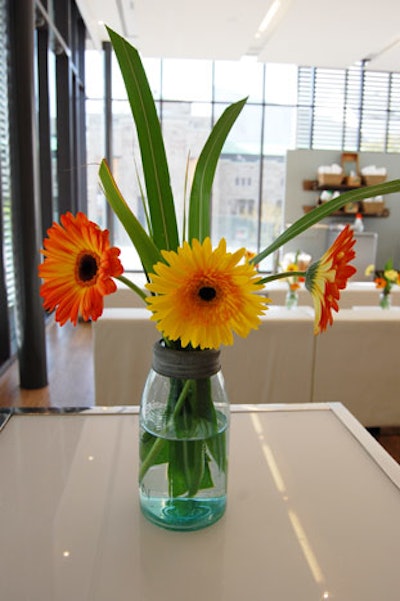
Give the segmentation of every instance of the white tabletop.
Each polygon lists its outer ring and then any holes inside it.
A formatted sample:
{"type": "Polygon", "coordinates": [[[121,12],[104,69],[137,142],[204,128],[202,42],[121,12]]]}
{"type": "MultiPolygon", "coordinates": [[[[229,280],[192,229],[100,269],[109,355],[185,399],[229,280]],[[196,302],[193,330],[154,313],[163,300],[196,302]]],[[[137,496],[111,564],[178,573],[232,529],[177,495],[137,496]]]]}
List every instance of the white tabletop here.
{"type": "Polygon", "coordinates": [[[236,407],[232,415],[228,509],[221,521],[202,531],[187,533],[168,532],[147,522],[139,512],[137,485],[137,414],[133,411],[111,409],[77,414],[13,415],[0,433],[0,535],[0,599],[7,601],[196,601],[290,601],[319,601],[325,599],[352,601],[398,601],[400,588],[398,553],[400,534],[400,468],[341,405],[276,406],[236,407]]]}

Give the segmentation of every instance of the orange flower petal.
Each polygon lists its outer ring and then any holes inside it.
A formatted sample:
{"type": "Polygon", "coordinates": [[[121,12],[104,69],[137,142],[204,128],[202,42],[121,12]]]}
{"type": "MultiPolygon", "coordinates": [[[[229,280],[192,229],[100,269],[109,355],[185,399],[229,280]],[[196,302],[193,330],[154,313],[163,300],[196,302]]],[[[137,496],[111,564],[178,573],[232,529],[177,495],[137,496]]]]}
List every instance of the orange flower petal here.
{"type": "Polygon", "coordinates": [[[333,321],[332,309],[337,312],[339,308],[338,302],[340,298],[340,291],[346,287],[348,279],[356,272],[356,268],[348,263],[355,257],[355,253],[353,249],[355,242],[353,230],[347,225],[342,231],[331,246],[321,258],[318,262],[312,264],[307,270],[305,283],[306,287],[312,294],[315,312],[314,333],[317,334],[326,330],[328,325],[332,325],[333,321]]]}

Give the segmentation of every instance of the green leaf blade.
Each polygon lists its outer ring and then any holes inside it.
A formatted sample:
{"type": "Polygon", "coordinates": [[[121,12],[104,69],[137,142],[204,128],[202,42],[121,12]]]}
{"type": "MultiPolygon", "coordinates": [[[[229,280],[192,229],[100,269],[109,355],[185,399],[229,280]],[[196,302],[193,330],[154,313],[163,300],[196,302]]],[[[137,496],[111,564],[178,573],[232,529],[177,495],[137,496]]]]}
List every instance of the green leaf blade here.
{"type": "Polygon", "coordinates": [[[121,194],[108,166],[104,158],[100,165],[99,176],[106,198],[114,212],[124,227],[128,235],[135,247],[141,259],[145,272],[150,274],[153,270],[153,266],[158,262],[163,260],[159,250],[130,209],[121,194]]]}
{"type": "Polygon", "coordinates": [[[210,208],[211,190],[217,165],[222,149],[224,143],[232,127],[248,98],[244,99],[231,105],[226,109],[217,122],[211,132],[201,153],[196,166],[191,191],[189,205],[188,228],[188,238],[189,244],[194,237],[201,242],[210,234],[211,227],[210,218],[211,213],[210,208]]]}
{"type": "Polygon", "coordinates": [[[114,31],[108,28],[110,39],[117,58],[124,81],[132,113],[136,126],[138,136],[152,226],[152,235],[154,242],[159,250],[175,250],[179,245],[179,240],[175,209],[165,149],[159,120],[150,88],[139,54],[136,49],[114,31]]]}

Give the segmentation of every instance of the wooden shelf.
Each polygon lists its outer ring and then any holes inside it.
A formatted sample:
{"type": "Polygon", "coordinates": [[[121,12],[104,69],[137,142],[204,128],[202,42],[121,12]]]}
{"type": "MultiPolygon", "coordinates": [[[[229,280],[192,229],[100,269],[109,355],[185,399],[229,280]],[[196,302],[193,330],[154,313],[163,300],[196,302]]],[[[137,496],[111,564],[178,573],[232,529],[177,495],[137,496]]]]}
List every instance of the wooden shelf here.
{"type": "Polygon", "coordinates": [[[351,186],[345,185],[319,185],[317,180],[303,180],[303,189],[307,191],[322,191],[326,190],[341,191],[347,191],[366,187],[368,186],[362,185],[351,186]]]}
{"type": "MultiPolygon", "coordinates": [[[[303,180],[303,188],[305,191],[316,192],[320,192],[325,190],[342,192],[368,187],[362,184],[357,186],[339,185],[318,185],[318,180],[303,180]]],[[[357,212],[361,213],[362,216],[366,218],[388,218],[390,214],[389,208],[384,208],[380,211],[375,213],[366,213],[360,208],[357,212]]],[[[347,212],[343,209],[329,215],[328,217],[351,217],[355,218],[355,213],[351,212],[347,212]]],[[[319,204],[316,205],[303,205],[303,209],[304,213],[308,213],[319,204]]]]}
{"type": "MultiPolygon", "coordinates": [[[[365,213],[361,210],[357,211],[361,214],[363,218],[385,218],[389,217],[390,213],[389,209],[385,208],[382,212],[376,213],[365,213]]],[[[326,217],[342,217],[355,218],[355,213],[345,212],[344,210],[340,210],[330,214],[326,217]]],[[[320,205],[311,206],[307,206],[303,205],[303,209],[304,213],[309,213],[313,209],[320,205]]]]}

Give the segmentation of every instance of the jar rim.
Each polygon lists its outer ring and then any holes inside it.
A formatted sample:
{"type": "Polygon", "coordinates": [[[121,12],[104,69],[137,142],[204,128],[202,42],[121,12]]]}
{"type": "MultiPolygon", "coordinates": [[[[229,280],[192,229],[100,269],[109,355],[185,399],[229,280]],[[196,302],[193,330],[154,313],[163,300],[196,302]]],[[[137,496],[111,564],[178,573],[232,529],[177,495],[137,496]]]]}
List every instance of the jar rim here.
{"type": "Polygon", "coordinates": [[[158,340],[153,347],[153,354],[152,367],[155,372],[168,377],[173,377],[187,379],[199,379],[209,377],[217,373],[221,369],[220,360],[220,349],[184,349],[180,350],[167,347],[163,340],[158,340]]]}

